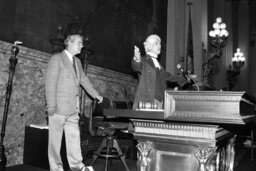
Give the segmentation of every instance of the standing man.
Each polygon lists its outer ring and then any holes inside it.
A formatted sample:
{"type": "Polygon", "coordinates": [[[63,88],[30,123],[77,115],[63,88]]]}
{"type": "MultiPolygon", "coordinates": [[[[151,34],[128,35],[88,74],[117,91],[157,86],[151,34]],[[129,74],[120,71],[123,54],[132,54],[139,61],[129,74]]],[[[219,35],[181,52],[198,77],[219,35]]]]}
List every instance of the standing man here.
{"type": "Polygon", "coordinates": [[[134,110],[138,108],[140,102],[150,102],[156,104],[158,109],[163,109],[164,96],[164,92],[167,87],[167,81],[173,82],[177,82],[181,86],[187,83],[187,79],[182,76],[173,76],[169,73],[165,71],[159,63],[157,59],[161,51],[161,38],[157,35],[151,35],[147,37],[144,43],[144,46],[146,54],[144,57],[141,57],[139,48],[135,46],[134,49],[134,56],[132,62],[132,69],[139,74],[139,82],[134,101],[133,106],[134,110]]]}
{"type": "Polygon", "coordinates": [[[76,34],[78,35],[69,35],[64,41],[66,48],[63,52],[53,55],[48,64],[46,74],[45,89],[47,106],[47,110],[49,118],[49,130],[48,153],[50,167],[50,171],[63,171],[63,165],[60,154],[61,144],[63,133],[64,130],[66,143],[67,157],[71,171],[83,171],[90,170],[82,164],[82,159],[80,143],[80,134],[78,122],[79,120],[79,98],[78,94],[80,85],[94,98],[97,98],[101,103],[103,98],[99,94],[94,88],[88,77],[84,74],[80,60],[74,56],[80,53],[83,46],[83,36],[76,34]]]}

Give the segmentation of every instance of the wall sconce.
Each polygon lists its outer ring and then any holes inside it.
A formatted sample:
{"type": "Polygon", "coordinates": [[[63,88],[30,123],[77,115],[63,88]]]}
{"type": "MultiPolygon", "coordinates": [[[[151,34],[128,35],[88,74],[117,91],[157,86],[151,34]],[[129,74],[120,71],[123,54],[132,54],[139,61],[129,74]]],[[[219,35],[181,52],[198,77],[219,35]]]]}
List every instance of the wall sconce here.
{"type": "Polygon", "coordinates": [[[220,51],[222,50],[220,49],[226,47],[228,35],[229,35],[228,31],[226,29],[226,24],[224,23],[222,23],[222,19],[223,18],[220,17],[216,18],[216,22],[213,25],[214,30],[212,30],[209,32],[210,40],[211,45],[216,48],[220,51]]]}
{"type": "Polygon", "coordinates": [[[233,57],[232,58],[232,67],[231,65],[229,66],[228,75],[228,82],[229,90],[232,90],[236,84],[237,80],[238,79],[236,79],[239,74],[240,74],[241,70],[241,69],[244,65],[245,61],[245,56],[244,58],[242,51],[241,53],[240,48],[237,48],[237,51],[235,52],[233,57]]]}
{"type": "Polygon", "coordinates": [[[245,60],[245,56],[244,58],[242,51],[241,53],[240,48],[237,48],[237,50],[235,54],[234,52],[234,57],[232,57],[232,59],[233,69],[238,70],[240,73],[240,69],[244,66],[245,60]]]}

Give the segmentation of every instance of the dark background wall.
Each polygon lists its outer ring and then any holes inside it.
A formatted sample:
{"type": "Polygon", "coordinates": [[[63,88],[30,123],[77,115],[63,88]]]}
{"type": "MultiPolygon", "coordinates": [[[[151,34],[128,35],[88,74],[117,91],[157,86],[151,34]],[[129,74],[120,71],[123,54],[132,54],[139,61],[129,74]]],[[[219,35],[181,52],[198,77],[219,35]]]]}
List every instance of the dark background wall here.
{"type": "MultiPolygon", "coordinates": [[[[133,54],[133,46],[136,45],[140,47],[143,53],[143,42],[148,34],[155,33],[159,34],[163,39],[163,44],[165,45],[166,30],[167,0],[158,1],[154,0],[79,0],[29,0],[21,1],[15,0],[0,0],[0,39],[11,43],[18,39],[22,41],[24,46],[46,52],[51,53],[53,48],[48,40],[57,36],[56,28],[61,25],[64,29],[71,23],[74,17],[79,16],[78,22],[82,28],[83,34],[88,36],[90,40],[89,47],[93,53],[90,59],[90,63],[94,65],[110,69],[124,73],[131,74],[130,62],[133,54]]],[[[164,65],[165,56],[163,55],[160,62],[164,65]]]]}
{"type": "Polygon", "coordinates": [[[256,1],[255,0],[251,0],[249,1],[250,7],[250,21],[251,29],[254,28],[256,28],[256,20],[255,16],[256,6],[256,1]]]}

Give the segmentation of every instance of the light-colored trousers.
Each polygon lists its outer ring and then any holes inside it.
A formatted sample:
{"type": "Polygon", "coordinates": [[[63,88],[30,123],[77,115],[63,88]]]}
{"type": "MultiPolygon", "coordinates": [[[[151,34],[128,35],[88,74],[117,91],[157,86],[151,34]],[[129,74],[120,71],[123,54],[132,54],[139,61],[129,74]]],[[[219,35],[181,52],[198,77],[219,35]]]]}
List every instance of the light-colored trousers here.
{"type": "Polygon", "coordinates": [[[63,171],[63,165],[60,154],[61,145],[63,133],[64,130],[65,136],[65,141],[66,145],[67,157],[69,165],[72,170],[80,170],[84,165],[82,162],[82,158],[80,142],[80,132],[78,123],[79,119],[79,118],[78,114],[69,115],[65,115],[55,114],[51,116],[49,116],[49,129],[48,152],[48,156],[50,167],[50,171],[63,171]]]}

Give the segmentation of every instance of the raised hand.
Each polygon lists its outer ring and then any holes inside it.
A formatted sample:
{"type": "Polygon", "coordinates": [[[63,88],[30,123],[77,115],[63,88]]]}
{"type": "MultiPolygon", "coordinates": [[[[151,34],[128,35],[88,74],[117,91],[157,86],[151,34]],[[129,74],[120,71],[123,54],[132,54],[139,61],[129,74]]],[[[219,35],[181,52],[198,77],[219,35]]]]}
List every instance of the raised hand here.
{"type": "Polygon", "coordinates": [[[141,57],[140,50],[137,46],[134,46],[134,59],[136,62],[140,62],[141,61],[141,57]]]}
{"type": "Polygon", "coordinates": [[[98,103],[102,103],[103,99],[103,97],[101,96],[97,96],[96,98],[98,101],[98,103]]]}

